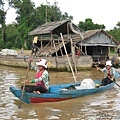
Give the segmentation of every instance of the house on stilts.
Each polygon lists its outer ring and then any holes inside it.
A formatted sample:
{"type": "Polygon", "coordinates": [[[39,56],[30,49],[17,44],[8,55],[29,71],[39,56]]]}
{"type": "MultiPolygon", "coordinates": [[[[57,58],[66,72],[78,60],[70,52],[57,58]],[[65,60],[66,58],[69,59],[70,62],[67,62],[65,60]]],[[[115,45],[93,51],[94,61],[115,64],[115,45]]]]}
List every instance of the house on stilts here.
{"type": "Polygon", "coordinates": [[[31,35],[34,37],[33,42],[34,45],[37,46],[37,47],[39,51],[37,52],[36,56],[41,57],[43,57],[48,60],[49,69],[50,68],[65,69],[67,68],[68,69],[69,67],[62,41],[60,34],[61,33],[63,37],[65,44],[66,49],[72,64],[74,68],[79,69],[87,68],[91,68],[94,62],[96,63],[97,62],[102,64],[106,63],[104,62],[109,59],[111,49],[116,49],[117,45],[117,43],[115,39],[112,36],[102,29],[91,30],[87,31],[84,32],[75,25],[69,20],[63,20],[61,21],[49,22],[37,27],[37,28],[30,32],[29,31],[29,35],[31,35]],[[76,53],[79,52],[79,54],[76,53]]]}
{"type": "Polygon", "coordinates": [[[83,39],[77,43],[77,46],[81,48],[80,49],[87,55],[90,55],[93,59],[94,62],[97,62],[101,64],[105,64],[105,61],[109,59],[110,59],[110,51],[113,50],[111,51],[116,51],[117,45],[118,44],[116,40],[108,33],[102,29],[95,29],[97,30],[92,30],[86,31],[83,35],[83,39]]]}
{"type": "Polygon", "coordinates": [[[63,21],[48,22],[38,27],[32,31],[29,32],[29,35],[33,36],[33,45],[37,47],[38,51],[36,54],[37,57],[41,57],[47,59],[49,68],[54,69],[61,69],[59,70],[69,69],[69,66],[65,51],[63,46],[62,39],[63,38],[67,52],[68,55],[73,67],[74,68],[78,70],[81,69],[87,69],[92,67],[92,63],[93,61],[91,56],[87,55],[79,56],[78,54],[76,57],[76,49],[78,49],[76,45],[77,42],[83,39],[82,30],[81,30],[69,20],[61,20],[63,21]]]}

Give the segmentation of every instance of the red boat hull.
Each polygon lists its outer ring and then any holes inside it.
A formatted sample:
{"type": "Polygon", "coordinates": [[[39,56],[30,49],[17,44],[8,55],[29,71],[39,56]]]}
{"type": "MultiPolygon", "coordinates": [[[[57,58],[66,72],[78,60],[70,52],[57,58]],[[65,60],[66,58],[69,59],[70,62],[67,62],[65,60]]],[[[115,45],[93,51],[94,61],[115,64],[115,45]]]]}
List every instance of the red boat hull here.
{"type": "Polygon", "coordinates": [[[38,103],[51,102],[56,102],[66,100],[68,100],[68,98],[30,98],[31,103],[38,103]]]}

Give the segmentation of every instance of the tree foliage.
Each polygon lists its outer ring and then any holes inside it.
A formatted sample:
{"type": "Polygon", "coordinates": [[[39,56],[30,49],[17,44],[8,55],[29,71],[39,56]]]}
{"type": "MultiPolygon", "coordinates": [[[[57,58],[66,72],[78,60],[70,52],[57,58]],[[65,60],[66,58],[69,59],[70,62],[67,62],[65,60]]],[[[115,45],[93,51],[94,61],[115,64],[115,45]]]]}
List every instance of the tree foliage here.
{"type": "Polygon", "coordinates": [[[80,21],[78,26],[80,26],[78,27],[85,31],[89,30],[100,29],[105,29],[105,26],[104,25],[94,24],[91,18],[87,18],[86,20],[85,18],[85,22],[81,21],[80,21]]]}
{"type": "MultiPolygon", "coordinates": [[[[68,15],[68,13],[64,13],[63,15],[59,8],[55,5],[41,5],[36,8],[35,7],[34,3],[29,0],[12,0],[11,2],[12,7],[16,9],[16,13],[17,15],[16,20],[16,24],[12,24],[7,26],[6,35],[6,43],[4,47],[10,47],[8,48],[15,47],[21,48],[22,47],[26,48],[30,48],[32,44],[31,36],[28,36],[28,32],[34,29],[40,25],[44,24],[46,22],[56,21],[64,19],[73,19],[73,17],[68,15]],[[13,28],[13,31],[10,30],[12,30],[13,28]]],[[[3,19],[2,17],[1,19],[3,19]]],[[[10,0],[9,1],[10,3],[10,0]]]]}
{"type": "Polygon", "coordinates": [[[112,28],[114,29],[109,31],[109,32],[120,44],[120,22],[118,22],[114,28],[112,28]]]}
{"type": "Polygon", "coordinates": [[[9,47],[9,48],[13,45],[12,41],[8,41],[7,43],[7,40],[11,40],[7,37],[7,31],[6,33],[7,27],[5,21],[6,23],[6,15],[8,11],[13,5],[13,0],[0,0],[0,27],[1,25],[0,31],[1,35],[0,33],[0,48],[4,48],[9,47]],[[5,2],[8,6],[6,9],[5,4],[5,2]]]}
{"type": "MultiPolygon", "coordinates": [[[[47,22],[51,22],[56,21],[68,19],[73,20],[73,17],[66,12],[64,13],[62,13],[60,9],[56,4],[54,5],[44,5],[42,4],[36,8],[35,7],[34,3],[29,0],[0,0],[0,33],[3,33],[1,34],[0,35],[0,47],[3,48],[19,48],[23,47],[29,49],[31,48],[32,42],[31,36],[28,36],[28,32],[43,24],[47,22]],[[9,8],[11,7],[15,8],[17,16],[16,19],[16,23],[14,23],[7,25],[5,23],[7,11],[7,10],[11,9],[9,8]],[[6,1],[8,5],[8,8],[5,10],[4,6],[5,4],[6,1]]],[[[89,30],[98,29],[105,29],[105,27],[103,23],[102,25],[93,23],[92,19],[90,18],[88,18],[84,20],[86,21],[80,21],[78,25],[81,29],[85,31],[89,30]]],[[[114,38],[120,41],[120,22],[118,22],[114,28],[113,30],[108,31],[114,38]]]]}
{"type": "Polygon", "coordinates": [[[62,13],[58,7],[54,5],[47,5],[47,6],[42,4],[42,5],[36,8],[36,17],[35,15],[36,19],[35,22],[36,20],[36,27],[43,24],[47,22],[51,22],[56,21],[68,19],[72,20],[73,18],[74,17],[67,15],[69,14],[65,12],[63,15],[62,13]]]}
{"type": "Polygon", "coordinates": [[[27,47],[28,35],[28,31],[32,30],[33,27],[35,22],[34,21],[35,10],[34,7],[34,3],[33,3],[29,0],[17,0],[17,1],[15,0],[14,3],[14,7],[16,10],[17,15],[16,19],[17,23],[17,29],[19,33],[18,38],[20,42],[22,47],[24,46],[25,48],[27,47]]]}

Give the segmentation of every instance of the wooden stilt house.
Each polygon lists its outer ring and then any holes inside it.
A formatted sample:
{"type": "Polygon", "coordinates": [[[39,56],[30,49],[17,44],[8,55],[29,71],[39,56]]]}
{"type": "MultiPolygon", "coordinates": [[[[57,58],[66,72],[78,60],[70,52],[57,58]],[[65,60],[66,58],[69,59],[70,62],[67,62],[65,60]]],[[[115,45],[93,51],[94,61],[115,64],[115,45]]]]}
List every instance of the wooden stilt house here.
{"type": "Polygon", "coordinates": [[[111,48],[115,48],[116,50],[117,44],[117,43],[115,39],[109,34],[105,31],[101,29],[96,29],[98,30],[90,30],[85,32],[83,36],[84,38],[83,40],[78,42],[77,44],[78,48],[79,46],[83,52],[87,55],[91,55],[93,59],[95,62],[98,61],[105,60],[109,59],[110,54],[110,50],[111,48]]]}
{"type": "MultiPolygon", "coordinates": [[[[68,54],[72,53],[71,52],[71,47],[70,42],[71,36],[72,34],[76,34],[76,31],[79,35],[79,41],[81,38],[81,34],[82,36],[81,30],[79,30],[77,26],[76,27],[73,23],[72,24],[70,20],[61,20],[63,21],[49,22],[37,27],[37,28],[30,32],[29,31],[29,35],[32,35],[34,38],[33,43],[38,47],[39,51],[37,55],[40,56],[50,56],[48,55],[57,56],[57,55],[60,56],[65,55],[65,53],[62,47],[63,47],[60,36],[60,34],[61,32],[63,36],[65,35],[64,39],[65,43],[69,43],[67,44],[66,45],[66,46],[68,54]],[[37,41],[36,39],[37,37],[37,41]]],[[[74,40],[78,40],[78,36],[77,39],[76,39],[74,35],[73,42],[74,40]]]]}
{"type": "MultiPolygon", "coordinates": [[[[76,59],[75,52],[75,45],[78,41],[82,40],[82,30],[81,30],[69,20],[61,20],[63,21],[49,22],[37,27],[37,28],[32,31],[29,32],[29,35],[32,35],[34,37],[33,44],[36,45],[39,51],[37,52],[36,56],[41,57],[47,57],[45,58],[50,60],[51,59],[55,59],[55,63],[57,68],[60,66],[66,66],[66,64],[68,64],[66,60],[64,47],[63,46],[62,40],[60,34],[60,32],[63,36],[65,44],[67,50],[67,54],[69,54],[71,61],[74,61],[73,66],[76,66],[76,63],[78,68],[82,67],[89,67],[89,69],[92,65],[92,60],[91,56],[85,56],[85,58],[81,57],[83,58],[80,58],[76,59]],[[85,61],[84,59],[85,59],[87,60],[85,61]],[[82,61],[83,63],[80,62],[82,61]],[[37,41],[36,39],[37,37],[37,41]]],[[[52,62],[48,62],[50,63],[52,62]]]]}

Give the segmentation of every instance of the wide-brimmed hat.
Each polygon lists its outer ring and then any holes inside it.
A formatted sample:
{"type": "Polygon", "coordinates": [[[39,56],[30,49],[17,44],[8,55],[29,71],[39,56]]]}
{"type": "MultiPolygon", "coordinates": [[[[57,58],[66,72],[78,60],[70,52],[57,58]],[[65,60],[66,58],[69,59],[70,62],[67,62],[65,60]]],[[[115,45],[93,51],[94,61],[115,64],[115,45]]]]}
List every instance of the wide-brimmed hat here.
{"type": "Polygon", "coordinates": [[[106,65],[104,66],[112,66],[112,65],[111,61],[106,61],[106,65]]]}
{"type": "Polygon", "coordinates": [[[36,65],[45,67],[46,69],[47,67],[47,60],[44,59],[40,59],[39,62],[36,62],[36,65]]]}

